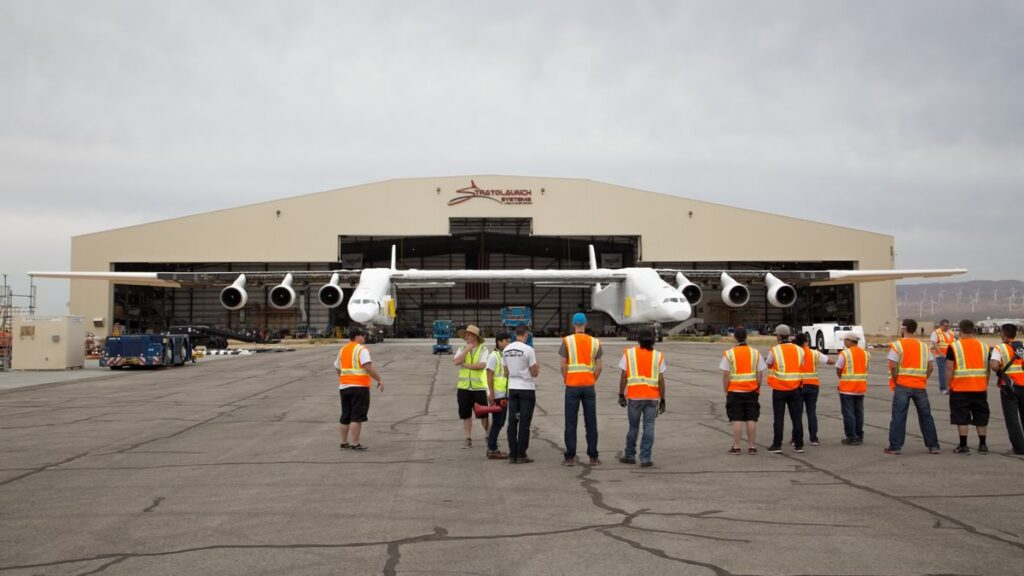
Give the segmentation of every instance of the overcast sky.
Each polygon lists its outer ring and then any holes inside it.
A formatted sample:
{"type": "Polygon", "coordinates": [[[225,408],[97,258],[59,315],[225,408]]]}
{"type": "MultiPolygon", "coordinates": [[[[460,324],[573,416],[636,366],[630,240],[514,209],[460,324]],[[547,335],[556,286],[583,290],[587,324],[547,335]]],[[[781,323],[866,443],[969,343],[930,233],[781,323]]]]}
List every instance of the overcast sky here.
{"type": "MultiPolygon", "coordinates": [[[[68,269],[70,236],[159,219],[398,177],[499,174],[585,178],[827,222],[896,235],[897,267],[967,267],[975,279],[1024,278],[1014,241],[1020,238],[1024,192],[1024,2],[596,2],[355,2],[0,1],[0,266],[20,293],[27,289],[27,269],[68,269]]],[[[39,281],[42,311],[63,313],[68,291],[64,282],[39,281]]]]}

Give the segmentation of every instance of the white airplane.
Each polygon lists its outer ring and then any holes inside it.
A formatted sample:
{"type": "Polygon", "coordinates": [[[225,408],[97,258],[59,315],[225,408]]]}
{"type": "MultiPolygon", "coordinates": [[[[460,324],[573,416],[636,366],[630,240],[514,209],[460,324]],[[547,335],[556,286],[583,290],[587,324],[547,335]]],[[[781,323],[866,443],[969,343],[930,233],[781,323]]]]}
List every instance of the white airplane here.
{"type": "Polygon", "coordinates": [[[229,310],[242,309],[247,303],[247,282],[258,286],[279,281],[269,292],[270,305],[278,309],[290,308],[297,301],[293,284],[296,278],[303,282],[326,282],[318,291],[320,303],[334,309],[344,301],[343,288],[354,288],[347,307],[350,319],[363,324],[391,325],[395,322],[397,291],[404,289],[450,288],[457,282],[487,282],[522,283],[555,287],[591,287],[593,309],[606,313],[618,324],[672,323],[686,320],[691,316],[693,307],[703,299],[703,289],[686,275],[705,281],[720,281],[721,299],[725,305],[736,308],[745,306],[750,300],[750,288],[733,278],[762,280],[766,283],[768,302],[775,307],[788,308],[797,300],[796,284],[831,285],[913,278],[940,277],[966,273],[963,269],[886,270],[746,271],[653,269],[640,267],[615,269],[598,268],[594,248],[590,246],[590,268],[585,270],[397,270],[395,249],[392,245],[391,267],[354,270],[231,273],[225,272],[28,272],[34,278],[61,278],[79,280],[103,280],[120,284],[143,285],[174,288],[220,285],[235,279],[219,293],[222,305],[229,310]],[[675,280],[675,287],[665,281],[665,276],[675,280]]]}

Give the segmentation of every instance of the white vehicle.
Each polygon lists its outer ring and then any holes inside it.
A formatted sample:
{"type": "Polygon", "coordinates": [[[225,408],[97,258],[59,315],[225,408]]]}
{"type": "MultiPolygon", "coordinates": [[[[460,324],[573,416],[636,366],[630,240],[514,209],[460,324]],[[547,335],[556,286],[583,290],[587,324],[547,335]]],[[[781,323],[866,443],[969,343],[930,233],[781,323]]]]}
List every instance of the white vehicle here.
{"type": "Polygon", "coordinates": [[[863,327],[855,325],[844,325],[832,322],[833,323],[818,323],[802,327],[802,331],[812,348],[825,352],[833,351],[837,353],[845,348],[844,339],[849,332],[859,335],[861,344],[865,342],[863,327]]]}
{"type": "Polygon", "coordinates": [[[918,270],[814,270],[810,271],[702,270],[659,269],[639,267],[615,269],[599,268],[593,246],[590,250],[589,269],[530,270],[398,270],[394,245],[390,268],[370,268],[361,270],[216,272],[29,272],[29,276],[83,280],[104,280],[118,284],[145,285],[172,288],[196,286],[225,286],[220,293],[221,305],[230,310],[242,309],[247,303],[247,287],[273,285],[269,292],[269,304],[276,309],[288,309],[296,303],[293,282],[324,283],[318,293],[321,304],[329,308],[340,306],[345,298],[342,288],[352,288],[347,307],[350,319],[363,324],[392,325],[395,320],[397,296],[402,289],[451,288],[458,282],[522,283],[553,287],[589,287],[592,292],[593,309],[607,313],[616,323],[625,325],[681,322],[691,317],[692,309],[703,297],[703,288],[689,279],[718,284],[721,303],[734,308],[746,306],[750,299],[750,289],[735,278],[765,282],[768,302],[775,307],[788,308],[798,299],[795,285],[832,285],[926,277],[940,277],[966,273],[964,269],[918,270]],[[675,279],[675,287],[665,280],[675,279]]]}

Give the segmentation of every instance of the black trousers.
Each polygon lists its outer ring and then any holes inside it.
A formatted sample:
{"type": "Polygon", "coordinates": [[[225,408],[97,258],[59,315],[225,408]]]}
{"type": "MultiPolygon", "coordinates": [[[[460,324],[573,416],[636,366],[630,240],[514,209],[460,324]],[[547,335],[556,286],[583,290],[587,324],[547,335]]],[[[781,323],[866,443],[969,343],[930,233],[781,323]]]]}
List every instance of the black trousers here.
{"type": "Polygon", "coordinates": [[[1024,455],[1024,428],[1021,423],[1024,419],[1024,388],[1017,386],[1005,386],[1000,388],[1000,398],[1008,434],[1014,453],[1020,455],[1024,455]]]}
{"type": "Polygon", "coordinates": [[[783,438],[785,412],[788,407],[793,429],[792,439],[795,447],[802,447],[804,443],[803,438],[802,409],[803,401],[802,392],[799,388],[795,390],[785,391],[773,390],[772,398],[773,412],[773,446],[781,446],[783,438]]]}
{"type": "Polygon", "coordinates": [[[525,390],[509,389],[508,393],[507,434],[510,458],[526,457],[530,438],[530,428],[536,403],[536,393],[532,390],[525,390]]]}

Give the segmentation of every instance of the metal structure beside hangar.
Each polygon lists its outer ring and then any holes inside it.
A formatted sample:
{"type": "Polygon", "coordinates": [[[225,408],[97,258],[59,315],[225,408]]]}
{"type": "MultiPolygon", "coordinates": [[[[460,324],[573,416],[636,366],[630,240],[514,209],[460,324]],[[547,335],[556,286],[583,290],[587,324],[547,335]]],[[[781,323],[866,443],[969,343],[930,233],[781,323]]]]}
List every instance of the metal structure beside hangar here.
{"type": "MultiPolygon", "coordinates": [[[[594,244],[601,267],[648,266],[670,268],[757,270],[764,269],[892,269],[894,239],[890,236],[587,180],[486,175],[389,180],[73,237],[71,270],[156,271],[207,271],[322,270],[389,266],[391,245],[398,246],[398,268],[439,269],[578,269],[588,267],[588,245],[594,244]]],[[[219,305],[220,287],[179,289],[116,285],[87,280],[71,281],[71,312],[93,320],[96,333],[108,333],[116,321],[130,332],[161,330],[170,325],[186,323],[290,333],[307,326],[321,331],[348,324],[344,305],[330,310],[318,304],[315,285],[295,285],[299,298],[294,308],[278,310],[266,304],[270,286],[250,287],[247,307],[232,312],[219,305]]],[[[391,336],[424,336],[434,319],[450,319],[458,325],[472,323],[494,331],[500,307],[516,305],[533,307],[535,331],[543,335],[564,333],[571,313],[590,310],[590,290],[580,288],[462,283],[452,288],[402,290],[398,295],[398,317],[391,336]]],[[[694,309],[694,317],[710,327],[838,320],[863,324],[867,333],[891,333],[896,321],[895,289],[892,281],[854,286],[803,287],[793,308],[777,309],[768,304],[763,284],[752,282],[750,305],[735,310],[716,301],[716,285],[705,286],[705,300],[694,309]]],[[[616,327],[601,314],[593,314],[594,330],[610,334],[616,327]]]]}

